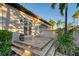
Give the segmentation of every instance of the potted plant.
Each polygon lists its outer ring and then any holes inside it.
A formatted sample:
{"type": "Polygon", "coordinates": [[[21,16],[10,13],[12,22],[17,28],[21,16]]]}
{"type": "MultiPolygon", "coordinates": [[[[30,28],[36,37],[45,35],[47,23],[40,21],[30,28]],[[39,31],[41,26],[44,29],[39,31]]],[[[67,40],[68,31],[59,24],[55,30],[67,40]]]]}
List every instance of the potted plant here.
{"type": "Polygon", "coordinates": [[[24,34],[20,34],[19,39],[19,40],[24,41],[24,34]]]}

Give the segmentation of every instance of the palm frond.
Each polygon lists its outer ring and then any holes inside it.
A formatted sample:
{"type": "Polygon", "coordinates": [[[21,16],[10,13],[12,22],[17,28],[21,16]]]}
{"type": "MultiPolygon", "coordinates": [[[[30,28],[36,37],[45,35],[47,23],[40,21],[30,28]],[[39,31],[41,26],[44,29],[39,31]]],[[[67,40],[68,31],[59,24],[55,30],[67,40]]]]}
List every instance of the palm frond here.
{"type": "Polygon", "coordinates": [[[74,15],[71,17],[75,18],[79,18],[79,10],[77,11],[76,11],[74,15]]]}
{"type": "Polygon", "coordinates": [[[51,7],[54,9],[57,3],[52,3],[51,7]]]}
{"type": "Polygon", "coordinates": [[[59,6],[60,11],[61,15],[64,15],[63,10],[65,9],[65,5],[67,4],[63,3],[60,3],[59,6]]]}
{"type": "Polygon", "coordinates": [[[77,3],[77,9],[79,7],[79,3],[77,3]]]}

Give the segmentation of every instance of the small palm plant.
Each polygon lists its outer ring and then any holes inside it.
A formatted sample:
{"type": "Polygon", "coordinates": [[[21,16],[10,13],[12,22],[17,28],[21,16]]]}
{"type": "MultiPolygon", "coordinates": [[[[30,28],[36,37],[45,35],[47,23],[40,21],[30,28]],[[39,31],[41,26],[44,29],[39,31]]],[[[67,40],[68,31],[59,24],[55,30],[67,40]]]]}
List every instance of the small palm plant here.
{"type": "Polygon", "coordinates": [[[12,32],[10,32],[6,30],[0,30],[0,55],[3,56],[10,56],[11,54],[11,42],[12,36],[12,32]]]}
{"type": "Polygon", "coordinates": [[[58,51],[66,55],[69,55],[74,56],[75,54],[76,49],[77,50],[75,45],[74,42],[73,34],[71,32],[75,31],[72,29],[73,30],[69,30],[68,33],[64,33],[61,29],[60,31],[62,32],[58,32],[57,39],[58,37],[58,39],[55,46],[57,48],[57,52],[58,51]]]}

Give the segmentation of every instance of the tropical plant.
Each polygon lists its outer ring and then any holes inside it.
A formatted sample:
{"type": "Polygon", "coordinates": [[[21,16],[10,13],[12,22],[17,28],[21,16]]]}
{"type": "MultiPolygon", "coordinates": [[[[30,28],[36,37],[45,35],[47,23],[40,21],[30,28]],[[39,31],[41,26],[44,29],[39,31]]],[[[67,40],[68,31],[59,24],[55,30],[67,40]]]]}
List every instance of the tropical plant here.
{"type": "Polygon", "coordinates": [[[60,20],[58,20],[57,23],[56,23],[58,28],[60,28],[60,27],[64,22],[60,20]]]}
{"type": "Polygon", "coordinates": [[[72,35],[75,30],[76,32],[77,27],[78,26],[74,27],[69,30],[68,29],[68,33],[72,35]]]}
{"type": "Polygon", "coordinates": [[[51,29],[53,30],[56,23],[54,20],[50,19],[49,21],[49,25],[50,23],[52,27],[51,29]]]}
{"type": "Polygon", "coordinates": [[[73,33],[76,29],[78,27],[74,27],[71,29],[67,31],[69,32],[65,33],[63,32],[63,28],[57,28],[56,33],[57,31],[57,41],[55,47],[56,47],[56,51],[58,51],[64,54],[69,55],[75,55],[75,53],[77,50],[76,45],[75,47],[74,40],[73,33]]]}
{"type": "Polygon", "coordinates": [[[74,18],[77,18],[78,20],[79,16],[79,10],[78,9],[75,13],[75,15],[74,13],[72,17],[74,18]]]}
{"type": "Polygon", "coordinates": [[[11,54],[11,42],[12,36],[12,32],[10,32],[6,30],[0,30],[0,55],[3,56],[10,56],[11,54]]]}
{"type": "MultiPolygon", "coordinates": [[[[68,3],[59,3],[59,9],[62,16],[65,14],[65,28],[64,32],[67,33],[67,17],[68,7],[68,3]],[[65,9],[65,13],[63,13],[64,11],[65,9]]],[[[57,3],[53,3],[52,6],[53,10],[55,8],[56,4],[57,3]]],[[[77,8],[79,5],[79,3],[77,3],[77,8]]]]}
{"type": "MultiPolygon", "coordinates": [[[[79,10],[75,12],[75,15],[74,13],[72,17],[74,18],[74,23],[76,19],[79,21],[78,18],[79,20],[79,10]]],[[[77,23],[77,25],[78,25],[78,24],[77,23]]]]}
{"type": "Polygon", "coordinates": [[[58,49],[56,50],[66,55],[75,55],[76,48],[74,44],[73,45],[73,40],[74,40],[73,36],[67,33],[65,34],[66,33],[61,33],[57,36],[58,40],[58,42],[57,40],[55,47],[58,49]]]}
{"type": "Polygon", "coordinates": [[[56,31],[57,34],[63,33],[63,28],[57,28],[56,31]]]}

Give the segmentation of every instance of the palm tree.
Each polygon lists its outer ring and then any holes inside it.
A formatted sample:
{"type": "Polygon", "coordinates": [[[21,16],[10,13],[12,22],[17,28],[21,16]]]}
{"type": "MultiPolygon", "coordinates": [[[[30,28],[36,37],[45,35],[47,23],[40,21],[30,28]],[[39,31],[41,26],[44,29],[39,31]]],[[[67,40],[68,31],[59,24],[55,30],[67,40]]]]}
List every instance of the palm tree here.
{"type": "MultiPolygon", "coordinates": [[[[68,3],[59,3],[59,9],[62,16],[66,15],[65,16],[65,28],[64,32],[67,33],[67,16],[68,12],[67,14],[68,10],[68,3]],[[65,14],[64,12],[65,9],[65,14]]],[[[55,8],[56,4],[57,3],[53,3],[52,6],[53,10],[55,8]]],[[[77,8],[79,5],[79,3],[77,3],[77,8]]]]}
{"type": "Polygon", "coordinates": [[[49,22],[50,25],[51,23],[52,29],[53,30],[56,23],[54,20],[50,19],[49,22]]]}
{"type": "MultiPolygon", "coordinates": [[[[77,18],[78,21],[79,17],[79,11],[78,9],[75,13],[75,15],[74,13],[72,17],[74,18],[74,23],[77,18]]],[[[77,23],[77,25],[78,25],[78,24],[77,23]]]]}

